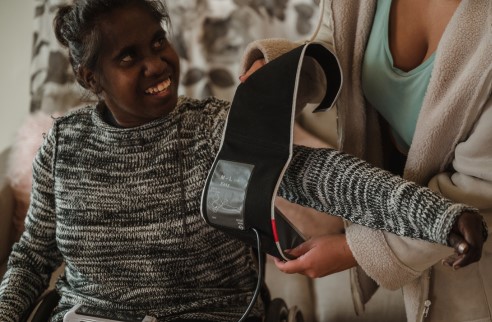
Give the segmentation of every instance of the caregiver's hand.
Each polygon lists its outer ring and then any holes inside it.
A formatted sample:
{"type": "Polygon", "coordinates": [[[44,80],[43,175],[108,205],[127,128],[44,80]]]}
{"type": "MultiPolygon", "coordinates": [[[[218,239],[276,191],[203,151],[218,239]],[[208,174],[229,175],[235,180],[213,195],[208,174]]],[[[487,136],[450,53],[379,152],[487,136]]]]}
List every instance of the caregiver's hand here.
{"type": "Polygon", "coordinates": [[[334,235],[326,235],[310,239],[287,253],[299,258],[285,262],[275,258],[275,264],[279,270],[285,273],[299,273],[312,278],[316,278],[321,277],[351,268],[358,265],[348,245],[344,234],[336,234],[334,235]]]}
{"type": "Polygon", "coordinates": [[[265,65],[266,63],[265,59],[257,59],[252,65],[245,73],[239,77],[240,82],[242,83],[252,74],[257,70],[265,65]]]}

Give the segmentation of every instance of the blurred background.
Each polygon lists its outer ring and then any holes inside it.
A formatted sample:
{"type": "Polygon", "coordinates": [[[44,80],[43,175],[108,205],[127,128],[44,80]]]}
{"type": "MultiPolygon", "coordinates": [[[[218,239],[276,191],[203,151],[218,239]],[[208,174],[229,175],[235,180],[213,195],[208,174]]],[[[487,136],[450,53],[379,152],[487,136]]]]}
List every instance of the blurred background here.
{"type": "Polygon", "coordinates": [[[0,40],[2,47],[0,54],[0,151],[6,149],[12,142],[16,131],[29,112],[30,105],[29,84],[29,75],[32,47],[32,34],[35,3],[29,0],[0,0],[0,40]]]}
{"type": "MultiPolygon", "coordinates": [[[[232,99],[238,76],[240,59],[247,44],[256,39],[274,37],[281,37],[295,40],[307,38],[313,31],[318,20],[318,0],[167,0],[172,20],[173,42],[181,58],[182,75],[181,94],[199,98],[213,95],[223,99],[232,99]]],[[[77,100],[81,93],[79,86],[73,86],[73,79],[64,50],[60,49],[53,36],[51,22],[57,7],[73,0],[0,0],[0,39],[3,48],[0,58],[0,153],[10,146],[16,139],[15,135],[21,125],[34,113],[41,110],[47,114],[62,113],[75,106],[80,106],[81,102],[77,100]]]]}

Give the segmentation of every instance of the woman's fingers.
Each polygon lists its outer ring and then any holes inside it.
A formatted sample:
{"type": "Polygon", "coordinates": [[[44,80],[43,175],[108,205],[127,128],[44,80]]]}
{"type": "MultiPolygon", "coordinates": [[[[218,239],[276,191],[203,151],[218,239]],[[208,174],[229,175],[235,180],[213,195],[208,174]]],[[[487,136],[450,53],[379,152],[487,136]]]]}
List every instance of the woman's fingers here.
{"type": "Polygon", "coordinates": [[[458,254],[466,254],[469,250],[470,246],[469,245],[466,241],[461,235],[451,232],[449,236],[449,242],[450,246],[454,248],[455,252],[458,254]]]}
{"type": "Polygon", "coordinates": [[[290,254],[294,256],[298,256],[296,259],[285,262],[278,260],[275,261],[276,266],[283,272],[291,274],[294,273],[300,273],[312,278],[316,278],[321,277],[350,268],[357,264],[353,255],[349,248],[344,234],[337,234],[333,235],[326,235],[313,238],[288,252],[290,254]]]}
{"type": "Polygon", "coordinates": [[[468,265],[475,262],[479,261],[481,257],[481,252],[482,248],[481,247],[479,248],[471,248],[469,252],[467,254],[457,255],[453,256],[447,260],[449,265],[455,269],[459,269],[460,268],[468,265]]]}
{"type": "Polygon", "coordinates": [[[279,258],[274,258],[274,262],[278,269],[283,272],[289,274],[299,273],[303,275],[305,268],[299,258],[292,260],[286,261],[288,262],[278,259],[279,258]]]}
{"type": "Polygon", "coordinates": [[[457,255],[451,258],[449,258],[444,262],[456,269],[460,268],[480,260],[482,252],[482,248],[484,243],[487,238],[487,233],[484,225],[482,216],[477,213],[471,212],[463,212],[458,218],[450,233],[448,241],[450,246],[454,248],[457,255]]]}
{"type": "Polygon", "coordinates": [[[297,259],[291,260],[286,262],[279,259],[275,258],[275,263],[277,267],[280,270],[285,273],[291,274],[295,273],[299,273],[303,274],[306,269],[306,263],[302,260],[302,256],[308,252],[311,248],[311,241],[306,241],[294,249],[284,250],[284,252],[296,258],[297,259]]]}
{"type": "Polygon", "coordinates": [[[240,76],[239,79],[242,83],[252,74],[266,64],[266,63],[265,59],[257,59],[252,65],[246,72],[246,73],[240,76]]]}

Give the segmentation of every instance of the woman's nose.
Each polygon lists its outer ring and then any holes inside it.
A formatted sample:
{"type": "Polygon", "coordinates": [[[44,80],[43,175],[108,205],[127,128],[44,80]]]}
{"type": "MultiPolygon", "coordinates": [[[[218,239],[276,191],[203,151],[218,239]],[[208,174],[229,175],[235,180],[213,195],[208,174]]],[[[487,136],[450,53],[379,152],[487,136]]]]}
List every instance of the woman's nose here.
{"type": "Polygon", "coordinates": [[[166,65],[166,63],[164,59],[158,55],[150,55],[146,57],[144,64],[144,70],[145,76],[149,77],[159,75],[163,73],[165,69],[166,65]]]}

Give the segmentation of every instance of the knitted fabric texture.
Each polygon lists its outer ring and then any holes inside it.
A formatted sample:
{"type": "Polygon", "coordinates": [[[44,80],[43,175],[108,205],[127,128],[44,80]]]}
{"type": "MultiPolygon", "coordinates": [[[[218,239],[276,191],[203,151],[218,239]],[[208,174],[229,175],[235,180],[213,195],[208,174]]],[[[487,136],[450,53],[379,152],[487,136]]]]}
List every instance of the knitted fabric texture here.
{"type": "Polygon", "coordinates": [[[292,202],[347,219],[352,222],[376,229],[384,230],[397,234],[447,245],[447,238],[456,219],[464,210],[473,211],[478,211],[466,205],[454,203],[429,189],[403,179],[377,167],[372,166],[367,162],[345,153],[330,149],[316,149],[298,146],[295,150],[294,156],[290,164],[279,190],[280,195],[292,202]]]}
{"type": "MultiPolygon", "coordinates": [[[[257,281],[257,272],[250,248],[207,225],[200,215],[199,204],[204,181],[217,151],[229,103],[213,99],[201,101],[180,98],[179,106],[168,116],[137,128],[123,129],[110,126],[102,120],[101,112],[94,108],[85,108],[56,120],[34,162],[34,184],[31,203],[26,224],[26,232],[14,247],[7,272],[0,289],[0,321],[16,321],[46,286],[51,272],[65,259],[66,264],[65,275],[56,285],[62,297],[52,321],[61,321],[69,308],[78,303],[121,312],[129,311],[156,316],[163,321],[196,319],[231,322],[240,318],[250,301],[257,281]]],[[[252,310],[254,315],[261,316],[261,303],[252,310]]]]}

